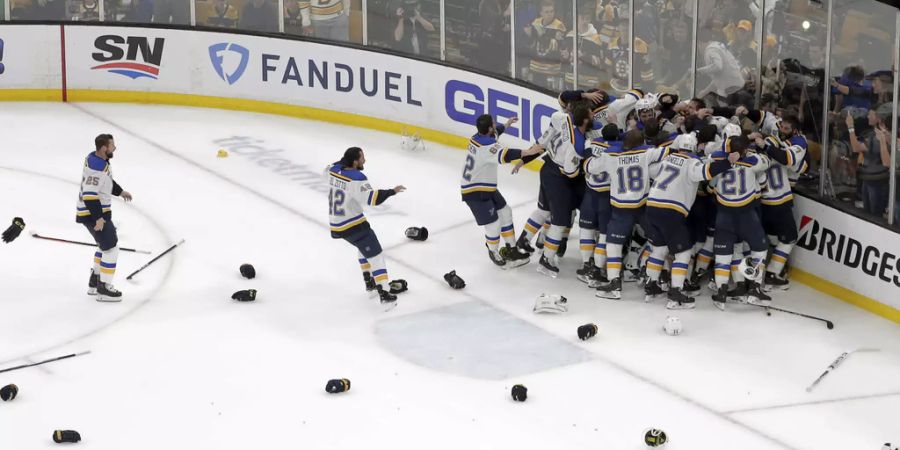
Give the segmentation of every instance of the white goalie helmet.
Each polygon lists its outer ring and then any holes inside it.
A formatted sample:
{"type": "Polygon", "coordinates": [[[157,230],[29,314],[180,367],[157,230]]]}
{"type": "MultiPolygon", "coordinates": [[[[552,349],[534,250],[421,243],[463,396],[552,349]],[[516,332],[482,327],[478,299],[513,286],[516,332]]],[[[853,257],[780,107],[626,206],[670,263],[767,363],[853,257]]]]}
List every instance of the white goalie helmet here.
{"type": "Polygon", "coordinates": [[[652,93],[648,93],[642,98],[635,103],[634,109],[639,112],[646,110],[654,110],[658,105],[658,99],[657,94],[652,93]]]}
{"type": "Polygon", "coordinates": [[[675,149],[684,150],[691,152],[696,152],[698,144],[696,136],[692,133],[682,134],[677,136],[672,145],[675,149]]]}

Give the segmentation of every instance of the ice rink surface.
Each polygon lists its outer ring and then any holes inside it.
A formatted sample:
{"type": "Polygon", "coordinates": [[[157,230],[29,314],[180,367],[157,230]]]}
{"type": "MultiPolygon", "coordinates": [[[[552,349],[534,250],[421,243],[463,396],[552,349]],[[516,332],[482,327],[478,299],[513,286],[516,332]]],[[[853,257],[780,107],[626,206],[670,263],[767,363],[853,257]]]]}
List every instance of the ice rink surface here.
{"type": "MultiPolygon", "coordinates": [[[[738,304],[719,312],[704,291],[695,311],[668,312],[662,300],[646,304],[636,285],[625,285],[625,301],[598,300],[574,275],[581,262],[575,244],[563,260],[561,278],[552,281],[535,272],[536,262],[506,272],[488,261],[482,232],[459,197],[458,183],[465,153],[430,143],[424,153],[403,152],[397,135],[269,115],[177,107],[95,104],[4,103],[0,115],[0,185],[5,193],[0,218],[24,217],[28,227],[16,242],[0,245],[1,312],[0,369],[87,349],[93,353],[47,365],[0,374],[0,384],[17,383],[20,397],[0,406],[0,450],[52,448],[53,429],[77,429],[83,449],[584,449],[639,450],[645,428],[658,427],[669,434],[669,449],[812,449],[879,450],[884,442],[900,442],[900,327],[800,284],[775,295],[776,305],[823,316],[835,322],[834,331],[815,321],[738,304]],[[118,148],[112,166],[115,179],[135,196],[132,205],[114,200],[113,215],[122,245],[158,252],[184,237],[187,243],[129,282],[123,278],[151,258],[147,255],[120,253],[116,285],[125,295],[120,304],[101,304],[84,294],[93,252],[90,248],[33,239],[30,232],[89,241],[88,232],[73,219],[83,160],[102,131],[114,134],[118,148]],[[318,175],[350,145],[366,149],[366,173],[375,188],[408,187],[367,216],[386,250],[389,275],[409,281],[410,290],[389,313],[365,293],[353,247],[328,235],[327,194],[318,175]],[[560,293],[569,298],[569,313],[537,316],[530,311],[537,294],[560,293]],[[810,394],[804,390],[840,353],[861,348],[880,350],[852,355],[810,394]],[[323,391],[327,379],[343,377],[353,381],[350,392],[332,396],[323,391]],[[432,234],[426,242],[409,242],[402,233],[407,226],[426,226],[432,234]],[[660,329],[669,314],[681,318],[685,333],[673,338],[660,329]],[[468,283],[463,291],[450,290],[441,276],[453,268],[468,283]],[[234,290],[257,288],[258,301],[240,304],[229,299],[234,290]],[[590,321],[600,326],[596,338],[579,342],[575,328],[590,321]],[[518,382],[530,388],[527,403],[512,402],[508,390],[518,382]],[[245,281],[237,271],[243,262],[254,263],[259,277],[245,281]],[[231,152],[228,158],[216,158],[219,148],[231,152]]],[[[501,167],[500,190],[513,207],[517,233],[535,204],[538,174],[526,170],[514,176],[501,167]]]]}

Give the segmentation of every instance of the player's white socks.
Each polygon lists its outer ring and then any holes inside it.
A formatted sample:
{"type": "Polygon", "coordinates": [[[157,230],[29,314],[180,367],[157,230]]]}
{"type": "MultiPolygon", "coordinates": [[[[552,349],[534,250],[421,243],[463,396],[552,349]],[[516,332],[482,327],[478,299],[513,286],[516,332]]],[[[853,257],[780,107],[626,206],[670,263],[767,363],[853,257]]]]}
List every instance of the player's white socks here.
{"type": "Polygon", "coordinates": [[[116,269],[116,266],[119,250],[117,246],[110,249],[102,251],[99,273],[100,273],[100,281],[104,283],[111,283],[114,277],[116,269]]]}
{"type": "Polygon", "coordinates": [[[527,221],[524,227],[526,239],[530,242],[549,218],[550,212],[538,208],[533,211],[527,221]]]}
{"type": "Polygon", "coordinates": [[[731,268],[732,254],[715,254],[715,270],[714,274],[716,286],[720,287],[728,284],[731,272],[731,268]]]}
{"type": "Polygon", "coordinates": [[[95,253],[93,261],[92,273],[96,275],[98,275],[102,272],[100,271],[101,265],[102,251],[97,250],[95,253]]]}
{"type": "Polygon", "coordinates": [[[500,229],[500,234],[505,242],[505,243],[515,247],[516,243],[516,239],[511,208],[507,205],[498,211],[498,215],[501,228],[500,229]]]}
{"type": "Polygon", "coordinates": [[[549,229],[545,233],[545,237],[543,255],[552,262],[554,257],[557,253],[559,247],[562,241],[565,227],[556,225],[550,225],[549,229]]]}
{"type": "Polygon", "coordinates": [[[362,272],[371,272],[371,265],[365,257],[359,252],[358,253],[358,261],[360,265],[362,272]]]}
{"type": "Polygon", "coordinates": [[[608,243],[606,247],[607,251],[607,261],[606,263],[608,279],[611,280],[618,278],[621,273],[623,245],[621,244],[608,243]]]}
{"type": "Polygon", "coordinates": [[[606,268],[607,259],[607,255],[606,234],[601,234],[598,235],[594,252],[594,263],[595,267],[602,268],[606,268]]]}
{"type": "Polygon", "coordinates": [[[597,243],[595,236],[596,235],[596,231],[592,229],[580,228],[580,250],[583,263],[587,263],[594,254],[597,243]]]}
{"type": "Polygon", "coordinates": [[[377,255],[367,259],[372,269],[371,273],[375,282],[385,290],[389,290],[389,280],[382,252],[377,255]]]}
{"type": "Polygon", "coordinates": [[[675,259],[671,267],[671,288],[683,289],[684,285],[684,282],[691,270],[690,264],[691,262],[691,250],[685,250],[675,255],[675,259]]]}
{"type": "Polygon", "coordinates": [[[651,252],[647,259],[646,272],[651,281],[658,281],[667,255],[667,246],[651,246],[651,252]]]}
{"type": "Polygon", "coordinates": [[[489,249],[493,252],[497,252],[499,247],[501,228],[499,219],[495,221],[484,226],[485,230],[485,235],[486,243],[489,249]]]}
{"type": "Polygon", "coordinates": [[[778,243],[774,250],[772,251],[770,260],[767,268],[767,272],[777,275],[781,273],[793,248],[793,244],[778,243]]]}
{"type": "Polygon", "coordinates": [[[743,282],[745,279],[738,269],[738,266],[744,257],[743,246],[742,244],[735,244],[730,268],[732,273],[732,277],[736,283],[743,282]]]}
{"type": "MultiPolygon", "coordinates": [[[[640,256],[638,260],[638,267],[644,267],[646,263],[647,263],[652,251],[652,247],[648,241],[643,247],[640,256]]],[[[662,265],[662,263],[659,264],[662,265]]]]}

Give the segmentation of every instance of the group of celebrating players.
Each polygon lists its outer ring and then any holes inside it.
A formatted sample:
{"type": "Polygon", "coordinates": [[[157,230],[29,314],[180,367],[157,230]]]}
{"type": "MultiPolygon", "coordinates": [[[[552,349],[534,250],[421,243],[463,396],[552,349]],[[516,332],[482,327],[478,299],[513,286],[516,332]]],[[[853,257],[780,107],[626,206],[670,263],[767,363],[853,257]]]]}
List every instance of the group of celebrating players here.
{"type": "Polygon", "coordinates": [[[693,309],[702,279],[707,276],[714,306],[724,310],[728,300],[767,306],[771,303],[770,289],[788,289],[785,266],[797,236],[791,186],[808,167],[807,144],[795,116],[778,117],[768,112],[737,108],[708,108],[700,98],[679,102],[676,95],[629,91],[619,99],[599,91],[564,91],[559,97],[561,110],[553,114],[548,128],[531,148],[524,150],[507,149],[497,141],[514,119],[500,126],[488,114],[477,118],[477,133],[471,138],[461,183],[462,197],[483,229],[491,262],[506,269],[525,265],[537,246],[540,256],[537,271],[556,279],[576,215],[579,227],[579,247],[583,264],[575,275],[597,291],[597,297],[621,299],[623,281],[641,281],[647,300],[666,293],[668,309],[693,309]],[[516,163],[513,172],[537,157],[542,158],[538,205],[516,238],[511,211],[497,187],[497,164],[516,163]]]}

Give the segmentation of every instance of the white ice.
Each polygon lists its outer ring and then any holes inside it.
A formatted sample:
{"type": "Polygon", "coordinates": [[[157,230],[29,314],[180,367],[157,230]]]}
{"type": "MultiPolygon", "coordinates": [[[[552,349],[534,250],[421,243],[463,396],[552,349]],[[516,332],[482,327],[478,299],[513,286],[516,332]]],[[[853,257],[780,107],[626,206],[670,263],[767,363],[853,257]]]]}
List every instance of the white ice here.
{"type": "MultiPolygon", "coordinates": [[[[28,227],[16,242],[0,245],[0,369],[83,350],[93,353],[38,367],[0,373],[0,384],[17,383],[20,397],[0,405],[0,450],[51,448],[53,429],[79,430],[83,449],[641,449],[644,429],[655,426],[668,432],[670,449],[827,449],[878,450],[884,442],[900,442],[900,330],[896,325],[799,284],[775,296],[778,305],[833,319],[834,331],[815,321],[740,305],[720,313],[703,294],[695,311],[669,313],[661,301],[645,304],[635,286],[627,284],[625,301],[599,300],[573,275],[581,260],[573,244],[556,281],[535,273],[536,262],[511,271],[500,271],[487,260],[482,233],[459,198],[458,181],[465,153],[430,143],[425,153],[402,152],[397,135],[269,115],[190,108],[115,104],[4,104],[0,113],[0,189],[0,220],[23,216],[28,227]],[[354,144],[367,150],[367,175],[377,189],[403,184],[410,190],[388,200],[388,208],[368,216],[385,249],[389,273],[410,283],[397,308],[387,313],[365,293],[353,247],[328,235],[326,194],[274,171],[280,157],[316,173],[354,144]],[[112,165],[116,180],[134,195],[133,204],[113,203],[121,245],[158,252],[183,237],[187,243],[127,283],[124,278],[150,256],[121,253],[116,284],[126,295],[120,304],[100,304],[84,294],[93,252],[90,248],[33,239],[29,233],[89,241],[87,230],[73,221],[82,161],[100,132],[112,132],[119,147],[112,165]],[[530,309],[541,292],[564,294],[571,304],[568,314],[535,316],[530,309]],[[804,390],[842,351],[876,347],[880,352],[854,354],[809,394],[804,390]],[[234,149],[228,158],[217,158],[218,140],[238,136],[257,140],[257,148],[234,149]],[[564,355],[583,355],[584,359],[525,373],[519,358],[553,363],[564,355]],[[323,390],[328,378],[350,378],[351,391],[333,396],[323,390]],[[408,241],[402,233],[407,226],[427,226],[432,234],[425,243],[408,241]],[[666,336],[661,329],[667,315],[677,315],[685,325],[682,336],[666,336]],[[462,291],[450,290],[441,275],[455,268],[469,285],[462,291]],[[576,326],[591,322],[599,325],[599,335],[582,343],[575,335],[576,326]],[[257,288],[258,301],[240,304],[229,299],[234,290],[257,288]],[[527,403],[513,403],[508,389],[518,382],[530,388],[527,403]],[[260,275],[252,282],[239,277],[238,265],[252,262],[260,275]],[[544,354],[535,355],[529,345],[540,340],[544,354]]],[[[518,232],[535,204],[538,175],[528,171],[512,177],[504,166],[499,186],[513,209],[518,232]]]]}

